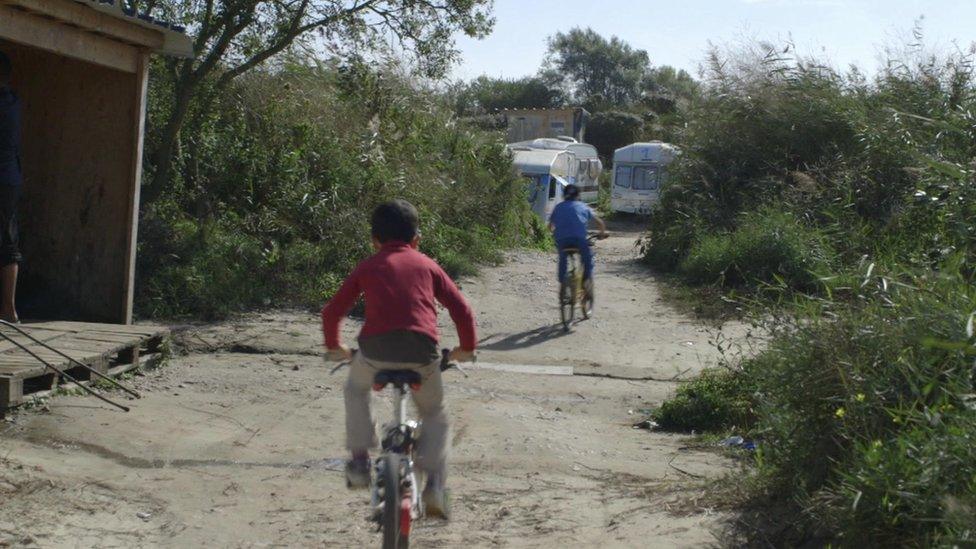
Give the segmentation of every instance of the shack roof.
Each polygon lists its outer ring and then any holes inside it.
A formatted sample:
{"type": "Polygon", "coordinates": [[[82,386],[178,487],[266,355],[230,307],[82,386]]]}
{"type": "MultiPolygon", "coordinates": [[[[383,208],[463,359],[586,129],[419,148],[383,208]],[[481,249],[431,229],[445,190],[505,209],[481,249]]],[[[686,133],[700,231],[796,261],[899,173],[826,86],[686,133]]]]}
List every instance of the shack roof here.
{"type": "Polygon", "coordinates": [[[182,26],[156,18],[149,14],[141,14],[123,6],[121,0],[0,0],[2,4],[64,23],[80,29],[118,41],[172,56],[185,57],[193,57],[193,44],[182,26]]]}
{"type": "Polygon", "coordinates": [[[585,115],[591,114],[582,107],[543,108],[528,107],[530,108],[508,108],[498,109],[495,111],[503,114],[510,113],[552,113],[581,112],[585,115]]]}

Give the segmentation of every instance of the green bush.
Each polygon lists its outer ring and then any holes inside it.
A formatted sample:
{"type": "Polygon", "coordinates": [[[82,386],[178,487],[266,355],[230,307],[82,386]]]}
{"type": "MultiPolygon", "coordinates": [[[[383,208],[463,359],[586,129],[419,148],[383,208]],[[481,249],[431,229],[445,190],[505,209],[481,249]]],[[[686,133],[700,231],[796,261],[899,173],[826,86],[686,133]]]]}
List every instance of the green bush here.
{"type": "Polygon", "coordinates": [[[752,301],[770,339],[764,350],[724,369],[719,383],[712,372],[684,387],[658,411],[671,428],[737,432],[758,438],[754,472],[738,486],[748,505],[775,508],[776,525],[753,524],[762,545],[795,546],[817,542],[841,546],[976,546],[976,388],[974,384],[976,277],[976,181],[972,168],[976,139],[971,113],[976,109],[976,82],[967,53],[941,60],[921,55],[895,60],[871,83],[855,71],[843,76],[810,60],[788,60],[767,46],[756,51],[715,56],[711,77],[678,138],[684,154],[652,215],[644,256],[657,269],[677,272],[688,282],[759,290],[752,301]]]}
{"type": "Polygon", "coordinates": [[[711,369],[705,371],[694,380],[679,387],[675,395],[652,413],[652,418],[663,429],[678,431],[719,431],[732,428],[736,426],[746,427],[753,423],[752,400],[746,377],[727,369],[711,369]]]}
{"type": "MultiPolygon", "coordinates": [[[[211,105],[201,106],[185,130],[174,181],[160,198],[142,208],[136,308],[144,316],[191,315],[214,318],[251,307],[319,306],[333,293],[344,276],[370,252],[368,217],[377,203],[396,197],[414,202],[421,214],[421,249],[443,263],[452,276],[472,274],[478,264],[497,261],[502,247],[536,244],[544,235],[528,209],[500,135],[457,122],[445,97],[421,89],[394,73],[357,66],[341,69],[287,65],[271,73],[255,72],[240,78],[211,105]]],[[[151,119],[165,120],[165,102],[153,102],[151,119]]],[[[166,86],[166,75],[159,74],[155,86],[166,86]]]]}
{"type": "Polygon", "coordinates": [[[798,222],[791,214],[769,210],[764,210],[754,214],[748,214],[735,230],[730,233],[706,235],[693,245],[688,255],[680,265],[679,271],[688,282],[694,284],[718,284],[729,287],[779,282],[793,288],[810,289],[815,287],[818,273],[826,273],[830,266],[831,254],[824,238],[798,222]]]}
{"type": "Polygon", "coordinates": [[[778,543],[797,544],[816,536],[831,535],[842,545],[903,546],[956,546],[976,543],[976,407],[974,401],[973,357],[976,351],[970,312],[976,309],[976,291],[959,273],[919,277],[874,272],[860,292],[860,302],[809,301],[792,313],[790,321],[771,324],[774,336],[763,352],[726,369],[707,371],[698,379],[683,386],[653,414],[662,427],[673,430],[751,434],[759,439],[754,482],[749,484],[754,503],[792,508],[795,514],[778,543]]]}

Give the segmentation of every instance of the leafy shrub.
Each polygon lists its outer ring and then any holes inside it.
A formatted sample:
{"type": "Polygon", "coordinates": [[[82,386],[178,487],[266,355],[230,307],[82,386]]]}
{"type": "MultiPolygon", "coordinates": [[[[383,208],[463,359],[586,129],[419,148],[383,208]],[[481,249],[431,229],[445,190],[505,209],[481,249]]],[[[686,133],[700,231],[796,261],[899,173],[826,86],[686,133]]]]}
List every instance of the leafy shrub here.
{"type": "Polygon", "coordinates": [[[958,272],[919,277],[871,273],[856,302],[807,301],[787,319],[770,323],[774,336],[764,351],[727,369],[705,371],[701,378],[680,387],[675,396],[664,404],[654,415],[662,427],[678,430],[750,432],[760,438],[752,496],[763,504],[792,508],[796,515],[779,542],[789,546],[828,532],[844,545],[967,545],[976,542],[976,483],[974,479],[976,419],[972,362],[976,347],[969,311],[976,310],[976,293],[958,272]]]}
{"type": "Polygon", "coordinates": [[[693,247],[681,265],[680,271],[687,281],[693,284],[705,284],[718,283],[725,286],[739,286],[749,284],[781,282],[791,287],[805,289],[814,288],[817,278],[816,273],[826,273],[830,263],[830,252],[823,238],[801,224],[790,214],[771,210],[764,210],[754,214],[747,214],[743,222],[731,233],[705,235],[693,247]]]}
{"type": "MultiPolygon", "coordinates": [[[[370,253],[368,216],[377,203],[396,197],[413,201],[421,214],[422,250],[439,260],[453,276],[471,274],[478,264],[497,260],[501,247],[537,243],[543,234],[528,208],[499,134],[485,132],[457,122],[445,98],[422,92],[398,74],[355,66],[342,69],[288,65],[272,73],[255,72],[241,78],[208,109],[201,109],[187,128],[176,177],[166,194],[143,208],[137,287],[137,311],[146,316],[194,315],[213,318],[251,307],[279,306],[320,306],[357,262],[370,253]]],[[[166,103],[155,103],[152,108],[166,110],[166,103]]],[[[165,75],[152,81],[165,85],[165,75]]]]}
{"type": "Polygon", "coordinates": [[[714,58],[712,76],[678,140],[684,152],[652,216],[644,257],[660,270],[676,270],[690,282],[759,287],[761,282],[782,282],[774,292],[756,294],[756,305],[771,340],[761,353],[731,366],[719,385],[711,373],[661,407],[680,429],[744,429],[760,439],[753,476],[740,485],[752,505],[776,507],[779,524],[763,533],[762,545],[792,546],[827,542],[841,546],[976,546],[976,471],[974,384],[974,286],[976,187],[972,166],[976,145],[971,113],[976,106],[976,82],[969,53],[941,59],[914,54],[893,62],[870,84],[857,71],[842,76],[814,61],[784,59],[777,49],[766,47],[714,58]],[[743,422],[741,408],[753,412],[743,422]],[[701,410],[724,410],[713,416],[701,410]]]}
{"type": "Polygon", "coordinates": [[[745,382],[747,378],[731,370],[718,368],[706,370],[694,380],[679,387],[675,395],[653,412],[652,419],[658,423],[661,428],[678,431],[718,431],[738,426],[747,426],[752,423],[752,401],[749,388],[745,382]]]}

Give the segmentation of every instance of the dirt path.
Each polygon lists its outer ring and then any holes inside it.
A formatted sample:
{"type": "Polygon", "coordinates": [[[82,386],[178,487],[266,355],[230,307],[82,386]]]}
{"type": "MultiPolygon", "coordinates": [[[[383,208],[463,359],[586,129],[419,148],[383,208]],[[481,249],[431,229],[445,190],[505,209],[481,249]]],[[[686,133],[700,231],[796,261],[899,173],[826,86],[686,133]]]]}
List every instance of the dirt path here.
{"type": "MultiPolygon", "coordinates": [[[[367,494],[345,490],[342,478],[342,376],[329,377],[318,356],[320,336],[314,314],[276,312],[185,332],[179,339],[185,351],[164,367],[132,381],[147,394],[128,415],[112,411],[91,398],[59,397],[48,402],[47,410],[24,412],[0,426],[0,545],[55,547],[221,547],[370,546],[380,543],[366,521],[367,494]]],[[[714,453],[687,448],[688,438],[633,429],[634,411],[655,406],[676,386],[667,380],[692,375],[716,357],[708,342],[715,335],[663,304],[654,282],[632,259],[635,231],[626,229],[599,245],[597,318],[579,324],[569,336],[558,330],[552,255],[530,252],[514,253],[510,262],[462,285],[478,313],[484,349],[479,361],[534,371],[532,366],[573,366],[577,375],[565,376],[471,368],[469,378],[449,374],[447,391],[453,422],[454,449],[451,466],[455,518],[451,523],[420,522],[413,533],[416,547],[501,546],[600,546],[641,547],[700,546],[715,543],[721,517],[695,504],[700,478],[720,476],[731,464],[714,453]]],[[[741,326],[725,326],[732,337],[742,336],[741,326]]]]}

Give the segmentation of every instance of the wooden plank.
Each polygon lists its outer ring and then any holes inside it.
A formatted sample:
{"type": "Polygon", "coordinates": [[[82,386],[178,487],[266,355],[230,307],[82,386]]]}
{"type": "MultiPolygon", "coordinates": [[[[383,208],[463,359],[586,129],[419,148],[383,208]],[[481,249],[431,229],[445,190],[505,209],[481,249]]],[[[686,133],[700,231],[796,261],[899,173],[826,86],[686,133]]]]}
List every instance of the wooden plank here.
{"type": "Polygon", "coordinates": [[[135,73],[139,65],[139,56],[136,48],[128,45],[44,18],[26,12],[7,5],[0,5],[0,38],[41,49],[127,73],[135,73]]]}
{"type": "Polygon", "coordinates": [[[143,338],[123,335],[118,335],[106,333],[98,333],[91,332],[87,333],[79,333],[71,335],[70,338],[76,341],[95,341],[127,346],[134,346],[142,344],[143,338]]]}
{"type": "MultiPolygon", "coordinates": [[[[35,345],[37,344],[25,337],[21,336],[11,336],[12,341],[6,339],[0,338],[0,354],[19,348],[17,344],[28,346],[31,345],[35,345]]],[[[53,346],[53,342],[57,341],[63,334],[59,334],[57,337],[39,338],[38,339],[53,346]]]]}
{"type": "Polygon", "coordinates": [[[108,375],[113,376],[117,376],[123,373],[137,369],[149,368],[156,365],[162,361],[162,353],[150,353],[140,357],[138,361],[128,364],[117,366],[108,370],[108,375]]]}
{"type": "Polygon", "coordinates": [[[139,57],[136,72],[137,82],[135,92],[135,118],[132,137],[135,144],[131,161],[131,183],[129,191],[126,236],[128,255],[126,259],[126,277],[124,283],[124,307],[122,312],[123,322],[131,325],[133,312],[136,260],[138,222],[141,182],[142,177],[147,90],[149,65],[149,55],[145,52],[139,57]]]}
{"type": "Polygon", "coordinates": [[[129,43],[158,50],[163,47],[165,38],[162,31],[156,31],[126,22],[73,2],[62,0],[0,0],[0,2],[59,20],[70,25],[80,27],[87,31],[103,35],[129,43]]]}
{"type": "Polygon", "coordinates": [[[24,325],[25,331],[29,331],[33,329],[68,332],[73,333],[90,331],[95,332],[102,332],[137,335],[148,337],[159,335],[168,332],[168,329],[163,326],[141,325],[130,325],[99,323],[94,323],[71,321],[46,321],[34,323],[24,325]]]}
{"type": "Polygon", "coordinates": [[[0,364],[0,374],[10,377],[21,379],[33,377],[50,373],[54,373],[49,369],[36,362],[32,365],[12,365],[0,364]]]}
{"type": "Polygon", "coordinates": [[[101,341],[94,341],[78,339],[71,335],[59,340],[58,344],[55,348],[59,350],[70,349],[97,354],[104,354],[112,351],[113,348],[119,345],[125,346],[117,343],[108,343],[101,341]]]}

